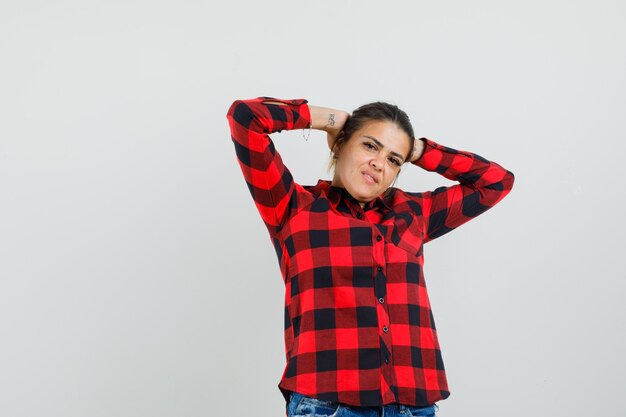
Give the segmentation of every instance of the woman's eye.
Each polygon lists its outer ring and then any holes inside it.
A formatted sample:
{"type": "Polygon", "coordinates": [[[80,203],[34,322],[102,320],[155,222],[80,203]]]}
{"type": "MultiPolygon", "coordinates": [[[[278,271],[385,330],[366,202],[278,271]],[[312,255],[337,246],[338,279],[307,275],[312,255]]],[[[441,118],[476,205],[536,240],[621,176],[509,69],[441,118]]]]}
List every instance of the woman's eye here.
{"type": "Polygon", "coordinates": [[[390,158],[390,161],[397,166],[400,166],[400,162],[396,159],[394,158],[390,158]]]}
{"type": "Polygon", "coordinates": [[[369,143],[365,143],[365,146],[371,149],[375,149],[375,146],[373,144],[369,143]]]}

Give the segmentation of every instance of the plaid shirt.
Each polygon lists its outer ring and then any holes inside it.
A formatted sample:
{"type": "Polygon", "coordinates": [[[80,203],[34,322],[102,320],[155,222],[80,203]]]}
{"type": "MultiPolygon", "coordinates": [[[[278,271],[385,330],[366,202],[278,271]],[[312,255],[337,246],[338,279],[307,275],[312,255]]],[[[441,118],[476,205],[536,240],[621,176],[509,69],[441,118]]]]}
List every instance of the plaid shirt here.
{"type": "Polygon", "coordinates": [[[378,406],[394,403],[416,406],[425,406],[450,396],[435,325],[423,274],[423,244],[445,234],[494,206],[510,192],[514,181],[513,173],[479,155],[446,147],[424,137],[424,154],[413,164],[459,183],[425,192],[408,192],[394,188],[362,207],[345,189],[330,185],[330,181],[320,179],[316,185],[304,186],[296,183],[281,158],[268,134],[285,130],[307,128],[311,118],[307,99],[284,100],[268,97],[259,97],[255,99],[234,101],[227,114],[237,157],[249,190],[268,230],[277,255],[285,285],[284,334],[286,353],[286,366],[278,386],[288,402],[290,390],[323,400],[358,406],[378,406]],[[276,101],[283,104],[267,104],[266,101],[276,101]]]}

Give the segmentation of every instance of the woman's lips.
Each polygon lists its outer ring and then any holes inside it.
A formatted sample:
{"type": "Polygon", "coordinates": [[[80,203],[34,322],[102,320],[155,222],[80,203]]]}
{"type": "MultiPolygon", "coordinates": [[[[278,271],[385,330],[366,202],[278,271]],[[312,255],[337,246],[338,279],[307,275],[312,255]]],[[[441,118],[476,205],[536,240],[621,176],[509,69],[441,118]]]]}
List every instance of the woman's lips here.
{"type": "Polygon", "coordinates": [[[373,185],[377,183],[376,179],[372,176],[366,173],[367,172],[362,172],[362,175],[366,182],[373,185]]]}

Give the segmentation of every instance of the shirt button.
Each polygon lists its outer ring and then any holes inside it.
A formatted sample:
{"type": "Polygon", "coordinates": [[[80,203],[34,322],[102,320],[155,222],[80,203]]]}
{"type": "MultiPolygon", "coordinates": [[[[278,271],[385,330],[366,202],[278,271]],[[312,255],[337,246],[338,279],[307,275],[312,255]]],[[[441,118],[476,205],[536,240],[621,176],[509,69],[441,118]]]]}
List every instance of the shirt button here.
{"type": "Polygon", "coordinates": [[[362,219],[363,216],[362,213],[358,212],[356,215],[358,219],[362,219]]]}
{"type": "Polygon", "coordinates": [[[382,303],[380,304],[384,303],[384,299],[385,298],[381,297],[378,299],[379,303],[382,303]]]}
{"type": "Polygon", "coordinates": [[[383,270],[382,266],[378,266],[377,269],[377,271],[381,272],[383,270]]]}
{"type": "Polygon", "coordinates": [[[382,238],[379,234],[376,238],[377,241],[381,241],[382,239],[382,238]]]}
{"type": "MultiPolygon", "coordinates": [[[[389,359],[388,358],[384,358],[386,359],[384,360],[387,365],[389,363],[389,359]]],[[[402,409],[401,414],[403,411],[402,409]]]]}
{"type": "Polygon", "coordinates": [[[388,332],[388,327],[387,326],[383,326],[382,330],[384,331],[382,332],[388,332]]]}

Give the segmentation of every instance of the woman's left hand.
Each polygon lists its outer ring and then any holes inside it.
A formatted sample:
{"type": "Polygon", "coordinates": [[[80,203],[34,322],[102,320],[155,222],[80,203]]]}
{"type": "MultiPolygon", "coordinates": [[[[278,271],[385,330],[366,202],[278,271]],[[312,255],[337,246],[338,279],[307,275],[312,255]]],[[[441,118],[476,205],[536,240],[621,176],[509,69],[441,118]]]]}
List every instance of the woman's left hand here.
{"type": "Polygon", "coordinates": [[[415,138],[413,151],[411,155],[411,161],[409,162],[413,163],[418,160],[421,156],[424,150],[425,146],[425,142],[420,139],[416,139],[415,138]]]}

